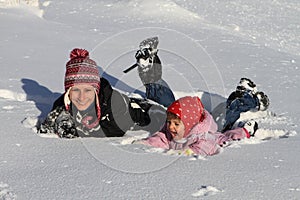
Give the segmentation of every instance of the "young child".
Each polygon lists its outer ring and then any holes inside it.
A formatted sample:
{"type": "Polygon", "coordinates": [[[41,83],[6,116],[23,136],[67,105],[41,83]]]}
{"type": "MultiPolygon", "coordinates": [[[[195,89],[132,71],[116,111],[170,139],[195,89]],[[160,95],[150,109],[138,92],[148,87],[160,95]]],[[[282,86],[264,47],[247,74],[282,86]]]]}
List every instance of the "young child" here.
{"type": "Polygon", "coordinates": [[[38,125],[38,133],[54,133],[63,138],[86,137],[119,137],[124,135],[126,131],[131,129],[134,126],[146,127],[149,130],[158,130],[160,125],[152,122],[158,122],[159,118],[164,117],[159,113],[166,110],[162,107],[146,103],[137,99],[130,98],[113,89],[107,80],[100,77],[96,62],[90,58],[88,50],[75,48],[70,52],[70,59],[66,64],[66,69],[64,85],[65,91],[54,103],[51,111],[43,122],[38,125]]]}
{"type": "Polygon", "coordinates": [[[254,122],[246,123],[245,127],[227,131],[224,134],[217,132],[217,125],[211,115],[205,110],[199,97],[186,96],[177,100],[170,105],[167,110],[167,119],[162,129],[151,136],[145,139],[135,142],[159,148],[179,150],[186,154],[198,154],[203,156],[212,155],[219,153],[222,146],[227,142],[234,140],[239,140],[245,138],[249,138],[255,134],[255,130],[253,126],[254,122]]]}
{"type": "Polygon", "coordinates": [[[235,122],[239,119],[242,112],[246,112],[251,110],[254,111],[262,111],[266,110],[269,106],[269,99],[267,95],[260,91],[257,91],[256,85],[254,82],[247,78],[241,78],[239,83],[235,91],[231,93],[226,102],[226,111],[225,122],[223,126],[223,131],[229,130],[230,129],[234,126],[235,122]]]}

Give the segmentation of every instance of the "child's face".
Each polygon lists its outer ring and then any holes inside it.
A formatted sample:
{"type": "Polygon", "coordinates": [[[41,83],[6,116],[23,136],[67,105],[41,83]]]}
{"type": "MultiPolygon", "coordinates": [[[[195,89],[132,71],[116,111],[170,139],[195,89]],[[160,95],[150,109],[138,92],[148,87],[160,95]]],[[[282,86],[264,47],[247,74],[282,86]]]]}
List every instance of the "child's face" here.
{"type": "Polygon", "coordinates": [[[185,130],[185,127],[182,121],[183,120],[177,119],[167,119],[167,128],[168,130],[171,134],[174,140],[179,140],[183,138],[185,130]]]}
{"type": "Polygon", "coordinates": [[[93,86],[84,84],[79,84],[73,86],[70,91],[70,99],[77,109],[81,111],[85,110],[94,102],[95,98],[95,90],[93,86]]]}

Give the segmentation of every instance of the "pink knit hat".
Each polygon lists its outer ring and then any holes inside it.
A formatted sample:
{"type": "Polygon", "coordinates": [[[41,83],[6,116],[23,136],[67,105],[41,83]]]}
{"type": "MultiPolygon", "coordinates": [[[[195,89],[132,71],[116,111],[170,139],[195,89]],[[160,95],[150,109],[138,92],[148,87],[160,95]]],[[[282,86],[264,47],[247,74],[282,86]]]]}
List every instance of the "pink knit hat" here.
{"type": "Polygon", "coordinates": [[[174,114],[179,117],[182,121],[185,127],[185,130],[184,137],[186,137],[194,126],[198,123],[204,120],[204,108],[202,103],[199,97],[195,97],[187,96],[179,99],[175,101],[168,107],[167,112],[170,112],[174,114]]]}
{"type": "Polygon", "coordinates": [[[99,92],[100,88],[100,78],[99,71],[97,65],[95,61],[89,58],[89,54],[88,50],[75,48],[71,51],[70,55],[70,59],[66,64],[65,80],[64,83],[66,92],[68,89],[76,84],[87,84],[91,85],[96,89],[97,93],[99,92]]]}

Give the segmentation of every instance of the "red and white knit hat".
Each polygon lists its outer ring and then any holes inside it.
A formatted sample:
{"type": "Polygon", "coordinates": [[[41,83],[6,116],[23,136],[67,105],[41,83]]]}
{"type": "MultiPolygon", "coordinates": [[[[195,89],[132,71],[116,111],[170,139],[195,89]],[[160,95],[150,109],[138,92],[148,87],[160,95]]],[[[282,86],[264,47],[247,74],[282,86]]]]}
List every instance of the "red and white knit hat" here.
{"type": "MultiPolygon", "coordinates": [[[[83,49],[76,48],[71,51],[70,56],[70,60],[66,63],[65,82],[64,80],[65,90],[64,101],[66,109],[69,110],[71,101],[70,102],[69,96],[70,88],[74,86],[76,84],[85,84],[92,85],[95,89],[95,95],[97,96],[100,90],[100,78],[99,71],[97,65],[95,61],[89,58],[89,53],[87,50],[83,49]]],[[[96,98],[96,104],[97,114],[98,120],[100,120],[101,114],[99,100],[100,99],[96,98]]]]}
{"type": "Polygon", "coordinates": [[[182,121],[185,127],[185,130],[184,137],[186,137],[194,126],[198,123],[203,121],[205,116],[204,115],[204,107],[199,97],[195,97],[187,96],[179,99],[175,101],[168,107],[167,112],[170,112],[174,114],[179,117],[182,121]]]}
{"type": "Polygon", "coordinates": [[[89,54],[88,50],[75,48],[71,51],[70,55],[70,59],[66,64],[65,80],[64,83],[66,92],[68,89],[76,84],[87,84],[91,85],[96,89],[97,93],[99,92],[100,88],[100,78],[99,71],[97,65],[95,61],[89,58],[89,54]]]}

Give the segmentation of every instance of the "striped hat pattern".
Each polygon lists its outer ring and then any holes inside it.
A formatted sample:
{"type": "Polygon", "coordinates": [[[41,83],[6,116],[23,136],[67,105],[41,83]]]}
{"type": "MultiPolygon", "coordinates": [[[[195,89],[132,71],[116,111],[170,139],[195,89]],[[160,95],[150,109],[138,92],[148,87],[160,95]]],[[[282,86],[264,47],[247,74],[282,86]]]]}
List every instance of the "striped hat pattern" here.
{"type": "Polygon", "coordinates": [[[65,80],[64,83],[66,92],[68,89],[76,84],[87,84],[91,85],[96,89],[97,93],[99,92],[100,88],[100,78],[99,71],[97,65],[95,61],[89,58],[89,53],[87,50],[83,49],[76,48],[71,51],[70,55],[70,59],[66,64],[65,80]]]}

